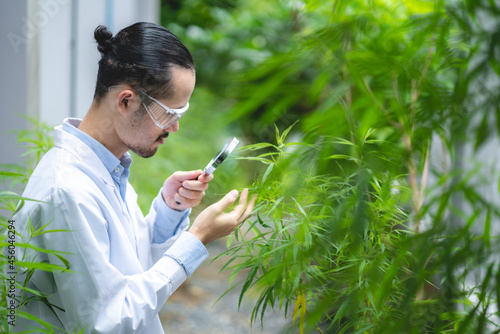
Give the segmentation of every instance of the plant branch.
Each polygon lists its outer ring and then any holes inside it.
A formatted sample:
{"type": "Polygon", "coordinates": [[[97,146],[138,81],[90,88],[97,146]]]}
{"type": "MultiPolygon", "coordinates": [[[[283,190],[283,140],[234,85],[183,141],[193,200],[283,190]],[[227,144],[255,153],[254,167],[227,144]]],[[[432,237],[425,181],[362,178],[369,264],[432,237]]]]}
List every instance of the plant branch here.
{"type": "Polygon", "coordinates": [[[382,104],[376,97],[370,87],[365,77],[363,77],[363,80],[365,87],[370,95],[373,101],[377,104],[384,114],[388,122],[394,127],[400,129],[401,125],[393,120],[391,118],[389,113],[382,104]]]}

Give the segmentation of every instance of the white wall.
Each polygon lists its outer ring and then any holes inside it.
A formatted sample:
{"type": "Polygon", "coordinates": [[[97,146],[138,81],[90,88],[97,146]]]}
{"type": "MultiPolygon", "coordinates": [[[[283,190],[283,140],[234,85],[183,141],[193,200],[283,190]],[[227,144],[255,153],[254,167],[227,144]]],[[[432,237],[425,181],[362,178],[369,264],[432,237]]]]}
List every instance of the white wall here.
{"type": "Polygon", "coordinates": [[[7,132],[12,129],[26,128],[26,121],[18,115],[21,114],[26,114],[27,110],[27,73],[26,65],[27,61],[26,54],[26,44],[21,36],[23,35],[23,22],[22,17],[26,15],[27,9],[27,5],[26,1],[10,1],[0,0],[0,81],[1,79],[0,90],[0,163],[16,163],[20,162],[18,151],[16,144],[17,135],[7,132]]]}
{"type": "Polygon", "coordinates": [[[58,124],[67,116],[83,117],[91,104],[94,90],[97,71],[97,63],[100,57],[93,36],[94,29],[100,24],[106,25],[114,33],[127,26],[139,21],[159,22],[159,0],[72,0],[38,0],[43,11],[43,6],[54,1],[62,3],[50,21],[40,32],[40,85],[38,91],[40,98],[40,119],[50,124],[58,124]],[[76,44],[72,43],[75,36],[76,44]]]}
{"type": "Polygon", "coordinates": [[[2,119],[0,123],[0,163],[8,163],[17,162],[21,151],[15,144],[16,135],[5,133],[10,129],[22,129],[30,126],[17,113],[33,116],[51,125],[57,125],[67,116],[83,117],[91,104],[95,85],[99,55],[93,36],[94,29],[100,24],[107,25],[113,33],[133,23],[140,21],[159,22],[160,0],[0,0],[0,98],[2,102],[0,112],[2,119]]]}

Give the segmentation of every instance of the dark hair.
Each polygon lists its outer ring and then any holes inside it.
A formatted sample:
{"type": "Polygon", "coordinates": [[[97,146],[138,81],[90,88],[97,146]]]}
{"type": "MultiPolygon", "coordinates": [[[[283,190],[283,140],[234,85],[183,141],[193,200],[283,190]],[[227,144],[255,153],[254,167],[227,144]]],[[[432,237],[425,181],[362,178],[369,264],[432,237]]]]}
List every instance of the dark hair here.
{"type": "Polygon", "coordinates": [[[99,65],[94,99],[98,102],[108,93],[110,87],[114,85],[127,84],[143,91],[147,94],[156,98],[169,98],[173,93],[171,82],[171,67],[178,66],[188,69],[195,69],[194,61],[189,51],[175,35],[165,28],[156,24],[144,22],[139,22],[123,29],[114,36],[105,26],[99,25],[94,32],[94,37],[98,44],[97,48],[101,55],[99,65]]]}

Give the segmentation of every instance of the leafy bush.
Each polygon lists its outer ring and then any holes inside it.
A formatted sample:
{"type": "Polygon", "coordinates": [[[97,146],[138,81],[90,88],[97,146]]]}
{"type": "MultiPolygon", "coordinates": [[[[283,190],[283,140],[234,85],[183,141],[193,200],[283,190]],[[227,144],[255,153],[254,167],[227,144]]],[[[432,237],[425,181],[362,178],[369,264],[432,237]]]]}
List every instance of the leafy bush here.
{"type": "Polygon", "coordinates": [[[39,234],[46,233],[61,232],[57,230],[50,230],[46,229],[50,222],[42,226],[31,226],[28,238],[24,238],[16,231],[16,223],[12,218],[24,205],[26,201],[37,201],[36,199],[24,198],[14,191],[25,186],[33,170],[41,158],[53,145],[52,129],[48,126],[33,119],[29,119],[34,129],[18,131],[18,142],[24,145],[26,149],[24,154],[26,162],[20,165],[3,165],[1,173],[3,189],[13,189],[0,191],[0,209],[3,215],[8,213],[8,217],[1,217],[0,226],[0,246],[3,250],[0,256],[0,263],[2,270],[0,274],[0,301],[0,333],[10,333],[17,319],[21,317],[30,319],[40,324],[39,332],[52,333],[56,331],[63,332],[63,330],[55,327],[19,309],[24,305],[32,299],[39,299],[47,301],[45,294],[27,287],[30,279],[36,270],[51,271],[55,270],[62,271],[69,271],[69,265],[63,254],[33,246],[30,241],[39,234]],[[36,261],[37,254],[44,252],[56,256],[63,262],[63,266],[36,261]],[[21,285],[16,279],[22,273],[26,279],[21,285]],[[28,292],[33,296],[28,298],[24,295],[28,292]]]}
{"type": "Polygon", "coordinates": [[[498,319],[500,271],[495,261],[498,252],[491,224],[500,218],[498,208],[480,189],[492,181],[481,177],[486,166],[468,164],[492,135],[498,137],[498,127],[491,120],[498,119],[499,89],[498,5],[490,1],[416,1],[392,2],[338,1],[334,3],[315,1],[305,4],[298,17],[298,29],[285,51],[276,53],[254,68],[240,73],[231,93],[238,99],[232,117],[242,120],[243,129],[250,133],[256,128],[264,129],[256,136],[266,142],[246,147],[249,151],[263,150],[261,154],[247,158],[262,162],[267,167],[253,187],[261,199],[256,218],[247,231],[240,231],[241,242],[232,245],[225,254],[230,257],[225,268],[237,273],[245,269],[250,273],[243,281],[240,302],[250,290],[259,296],[251,318],[256,319],[270,307],[278,306],[297,323],[301,330],[334,333],[358,333],[491,332],[500,330],[498,319]],[[279,133],[274,143],[269,129],[274,123],[292,139],[287,142],[279,133]],[[299,123],[292,129],[288,127],[298,119],[299,123]]]}

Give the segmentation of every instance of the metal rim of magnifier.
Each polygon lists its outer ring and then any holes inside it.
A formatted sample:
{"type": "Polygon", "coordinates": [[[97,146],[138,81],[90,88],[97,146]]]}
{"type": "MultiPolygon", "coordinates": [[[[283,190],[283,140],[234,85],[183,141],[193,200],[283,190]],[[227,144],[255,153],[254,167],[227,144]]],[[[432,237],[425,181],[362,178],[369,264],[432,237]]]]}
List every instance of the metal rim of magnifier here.
{"type": "MultiPolygon", "coordinates": [[[[232,138],[232,139],[228,141],[207,166],[205,167],[204,172],[207,176],[208,175],[212,174],[215,170],[235,148],[239,142],[239,140],[235,137],[232,138]]],[[[178,201],[177,201],[175,201],[178,206],[182,203],[178,201]]],[[[198,180],[199,176],[195,179],[198,180]]]]}
{"type": "Polygon", "coordinates": [[[212,174],[215,169],[226,159],[228,155],[232,152],[239,142],[234,136],[232,139],[228,141],[212,160],[210,162],[205,168],[204,172],[208,175],[212,174]]]}

